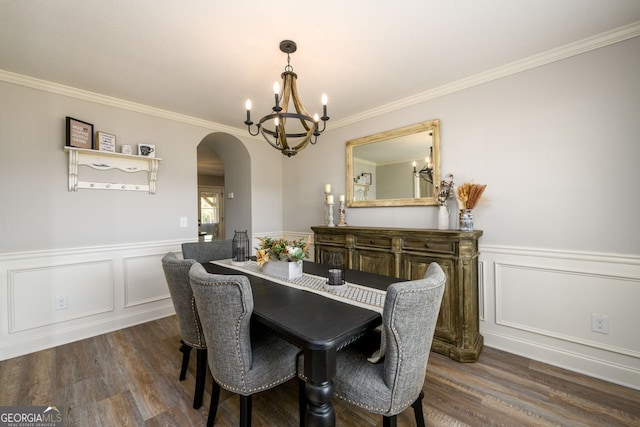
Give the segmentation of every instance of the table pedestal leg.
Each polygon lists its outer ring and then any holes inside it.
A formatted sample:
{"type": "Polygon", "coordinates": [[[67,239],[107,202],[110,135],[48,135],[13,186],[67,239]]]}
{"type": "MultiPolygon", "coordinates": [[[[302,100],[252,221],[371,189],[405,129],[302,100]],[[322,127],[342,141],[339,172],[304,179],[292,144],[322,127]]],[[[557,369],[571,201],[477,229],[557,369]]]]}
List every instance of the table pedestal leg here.
{"type": "Polygon", "coordinates": [[[305,420],[305,426],[309,427],[324,426],[335,426],[335,412],[331,400],[331,396],[333,391],[333,387],[331,381],[327,381],[319,384],[313,384],[309,381],[305,386],[308,402],[307,410],[305,420]]]}
{"type": "Polygon", "coordinates": [[[331,399],[333,392],[333,387],[332,380],[335,376],[336,370],[336,353],[335,349],[323,350],[309,350],[305,349],[304,352],[305,359],[304,368],[307,379],[305,390],[308,399],[305,420],[306,427],[335,427],[335,413],[331,399]]]}

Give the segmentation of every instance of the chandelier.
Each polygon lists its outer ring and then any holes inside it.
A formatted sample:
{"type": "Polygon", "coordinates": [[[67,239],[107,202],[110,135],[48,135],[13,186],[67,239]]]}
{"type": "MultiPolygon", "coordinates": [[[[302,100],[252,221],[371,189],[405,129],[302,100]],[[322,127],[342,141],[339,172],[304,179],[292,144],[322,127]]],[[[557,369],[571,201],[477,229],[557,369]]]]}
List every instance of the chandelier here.
{"type": "Polygon", "coordinates": [[[430,151],[428,155],[425,160],[425,164],[418,172],[416,169],[416,161],[413,162],[413,170],[414,176],[419,177],[430,183],[433,183],[433,166],[431,161],[433,153],[433,147],[430,147],[430,151]]]}
{"type": "Polygon", "coordinates": [[[281,76],[283,80],[282,94],[280,91],[280,86],[278,82],[274,82],[275,104],[270,113],[261,118],[255,128],[255,133],[251,131],[253,123],[250,116],[251,110],[251,100],[246,101],[246,124],[250,135],[257,136],[259,132],[271,146],[281,151],[283,155],[290,157],[302,150],[310,143],[315,144],[319,135],[326,129],[326,122],[330,119],[327,115],[327,94],[322,95],[323,116],[319,117],[316,113],[312,118],[300,101],[296,85],[297,75],[293,72],[293,68],[290,64],[290,54],[298,50],[295,42],[288,40],[280,41],[280,50],[287,54],[287,64],[281,76]],[[294,103],[295,113],[288,110],[290,101],[294,103]],[[322,121],[322,129],[318,129],[320,120],[322,121]],[[287,123],[287,119],[292,119],[293,123],[287,123]],[[288,130],[284,127],[288,125],[288,130]]]}

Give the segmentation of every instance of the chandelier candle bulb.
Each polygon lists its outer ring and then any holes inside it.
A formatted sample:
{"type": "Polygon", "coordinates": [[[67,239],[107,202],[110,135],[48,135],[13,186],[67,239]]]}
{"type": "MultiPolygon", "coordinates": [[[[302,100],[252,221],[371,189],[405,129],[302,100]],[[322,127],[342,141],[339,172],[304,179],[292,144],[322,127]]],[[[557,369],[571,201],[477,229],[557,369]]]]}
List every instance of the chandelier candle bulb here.
{"type": "Polygon", "coordinates": [[[251,122],[250,118],[250,114],[252,105],[251,101],[248,99],[245,104],[246,110],[247,118],[245,123],[250,122],[251,122]]]}
{"type": "Polygon", "coordinates": [[[323,94],[322,97],[323,112],[323,116],[322,119],[326,121],[327,120],[330,118],[327,115],[327,107],[328,99],[326,94],[323,94]]]}

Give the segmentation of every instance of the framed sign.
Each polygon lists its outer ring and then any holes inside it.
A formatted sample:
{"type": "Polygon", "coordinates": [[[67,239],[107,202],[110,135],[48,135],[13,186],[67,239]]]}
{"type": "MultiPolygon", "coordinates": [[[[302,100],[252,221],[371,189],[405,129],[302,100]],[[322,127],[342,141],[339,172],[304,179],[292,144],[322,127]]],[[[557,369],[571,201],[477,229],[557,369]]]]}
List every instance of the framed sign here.
{"type": "Polygon", "coordinates": [[[97,144],[96,148],[100,151],[110,152],[115,153],[116,140],[116,136],[114,135],[99,131],[97,133],[97,144]]]}
{"type": "Polygon", "coordinates": [[[68,146],[87,149],[94,149],[94,136],[93,125],[67,116],[66,119],[66,145],[68,146]]]}
{"type": "Polygon", "coordinates": [[[364,179],[364,184],[368,185],[372,185],[372,173],[362,173],[362,175],[364,179]]]}

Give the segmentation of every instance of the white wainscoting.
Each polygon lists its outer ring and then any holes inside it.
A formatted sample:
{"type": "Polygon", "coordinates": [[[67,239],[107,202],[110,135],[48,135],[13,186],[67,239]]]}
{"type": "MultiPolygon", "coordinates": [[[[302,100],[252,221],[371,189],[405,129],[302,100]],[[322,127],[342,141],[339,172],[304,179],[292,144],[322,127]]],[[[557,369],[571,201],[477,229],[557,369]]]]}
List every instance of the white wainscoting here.
{"type": "Polygon", "coordinates": [[[481,246],[481,284],[480,303],[483,313],[481,332],[487,345],[636,389],[640,389],[640,334],[637,329],[640,324],[640,257],[606,254],[599,254],[485,246],[481,246]],[[609,334],[592,332],[591,317],[594,313],[609,316],[609,334]]]}
{"type": "MultiPolygon", "coordinates": [[[[486,345],[640,390],[640,314],[640,257],[610,254],[595,254],[490,246],[481,246],[479,277],[480,289],[481,329],[486,345]],[[609,335],[591,332],[591,313],[606,314],[609,318],[609,335]]],[[[0,361],[174,314],[160,260],[170,250],[180,255],[182,240],[125,245],[5,254],[0,254],[0,361]],[[66,295],[68,308],[56,311],[55,299],[66,295]]],[[[303,239],[312,234],[297,232],[256,233],[252,236],[253,248],[258,245],[258,237],[267,236],[303,239]]]]}
{"type": "Polygon", "coordinates": [[[161,259],[169,250],[181,255],[181,240],[149,243],[4,254],[0,255],[0,361],[14,357],[174,314],[174,310],[161,265],[161,259]],[[56,297],[65,297],[67,309],[56,309],[56,297]]]}

